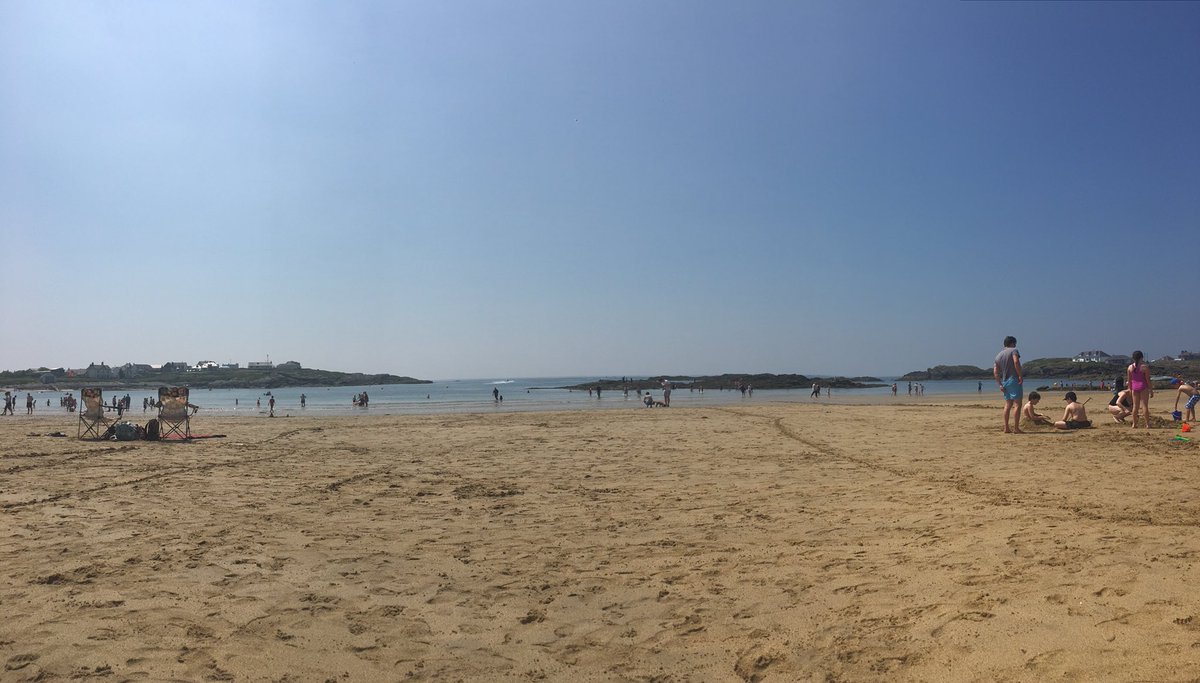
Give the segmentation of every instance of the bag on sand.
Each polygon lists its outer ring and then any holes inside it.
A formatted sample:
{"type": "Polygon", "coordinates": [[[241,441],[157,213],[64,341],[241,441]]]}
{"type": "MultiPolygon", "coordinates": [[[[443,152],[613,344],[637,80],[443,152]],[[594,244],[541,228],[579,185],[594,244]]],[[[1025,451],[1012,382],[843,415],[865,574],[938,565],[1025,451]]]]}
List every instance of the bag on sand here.
{"type": "Polygon", "coordinates": [[[147,424],[145,428],[145,440],[156,441],[160,439],[159,422],[157,419],[151,419],[147,424]]]}
{"type": "Polygon", "coordinates": [[[140,441],[142,438],[142,427],[129,423],[116,423],[113,427],[113,438],[117,441],[140,441]]]}
{"type": "Polygon", "coordinates": [[[143,430],[139,425],[128,422],[117,422],[113,427],[113,439],[120,441],[126,441],[139,440],[142,438],[143,430]]]}

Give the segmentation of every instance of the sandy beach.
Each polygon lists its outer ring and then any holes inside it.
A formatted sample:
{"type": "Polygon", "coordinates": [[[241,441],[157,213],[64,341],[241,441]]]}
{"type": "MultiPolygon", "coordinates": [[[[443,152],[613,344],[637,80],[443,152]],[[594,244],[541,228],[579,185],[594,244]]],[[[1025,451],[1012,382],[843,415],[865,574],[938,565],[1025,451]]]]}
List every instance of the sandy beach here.
{"type": "MultiPolygon", "coordinates": [[[[1106,396],[1097,392],[1088,407],[1097,429],[1001,435],[999,396],[882,400],[873,405],[778,404],[756,399],[720,408],[275,419],[196,416],[192,431],[228,436],[188,443],[78,442],[74,417],[57,412],[0,419],[0,680],[433,681],[553,680],[557,681],[1190,680],[1200,671],[1200,533],[1200,442],[1173,441],[1177,427],[1135,432],[1103,413],[1106,396]]],[[[1058,419],[1061,395],[1045,391],[1041,410],[1058,419]]],[[[1156,416],[1170,410],[1173,393],[1161,392],[1152,403],[1156,416]]]]}

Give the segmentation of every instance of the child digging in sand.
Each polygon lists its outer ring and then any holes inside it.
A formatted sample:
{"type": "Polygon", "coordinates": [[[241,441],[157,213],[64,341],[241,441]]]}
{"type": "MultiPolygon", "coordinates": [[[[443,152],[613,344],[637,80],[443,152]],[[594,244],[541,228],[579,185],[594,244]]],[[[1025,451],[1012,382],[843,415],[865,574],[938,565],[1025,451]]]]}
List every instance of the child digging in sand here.
{"type": "Polygon", "coordinates": [[[1090,428],[1092,425],[1091,421],[1087,419],[1086,410],[1083,404],[1077,402],[1077,397],[1075,392],[1067,392],[1064,398],[1068,403],[1065,409],[1063,419],[1054,424],[1055,428],[1065,430],[1090,428]]]}
{"type": "Polygon", "coordinates": [[[1022,410],[1022,415],[1027,421],[1037,425],[1052,425],[1053,421],[1047,416],[1036,411],[1036,407],[1041,398],[1039,392],[1034,391],[1029,394],[1029,399],[1025,404],[1022,410]]]}
{"type": "Polygon", "coordinates": [[[1186,413],[1182,419],[1186,422],[1194,422],[1196,419],[1195,407],[1200,400],[1200,390],[1191,384],[1185,382],[1177,378],[1171,382],[1178,385],[1178,390],[1175,402],[1174,412],[1179,412],[1179,400],[1184,396],[1188,397],[1185,404],[1185,409],[1186,413]]]}
{"type": "Polygon", "coordinates": [[[1132,413],[1133,409],[1132,391],[1128,389],[1124,389],[1113,395],[1108,406],[1108,410],[1116,422],[1121,423],[1125,423],[1125,418],[1132,413]]]}

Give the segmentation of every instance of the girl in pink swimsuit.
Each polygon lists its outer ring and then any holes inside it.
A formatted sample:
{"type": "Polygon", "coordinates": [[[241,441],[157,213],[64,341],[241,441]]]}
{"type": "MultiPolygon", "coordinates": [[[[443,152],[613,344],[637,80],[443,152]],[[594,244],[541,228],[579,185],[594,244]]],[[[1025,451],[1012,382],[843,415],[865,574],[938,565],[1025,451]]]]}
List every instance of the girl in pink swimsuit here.
{"type": "Polygon", "coordinates": [[[1153,392],[1150,382],[1149,366],[1143,362],[1144,356],[1143,351],[1135,350],[1131,357],[1134,362],[1127,367],[1127,384],[1133,396],[1133,428],[1138,428],[1139,411],[1144,415],[1144,427],[1150,429],[1149,399],[1153,397],[1153,392]]]}

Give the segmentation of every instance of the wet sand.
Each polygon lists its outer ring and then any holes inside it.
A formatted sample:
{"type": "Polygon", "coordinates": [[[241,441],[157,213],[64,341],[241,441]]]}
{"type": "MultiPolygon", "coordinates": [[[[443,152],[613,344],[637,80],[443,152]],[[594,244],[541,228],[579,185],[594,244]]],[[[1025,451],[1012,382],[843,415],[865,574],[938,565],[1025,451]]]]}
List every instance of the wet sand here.
{"type": "MultiPolygon", "coordinates": [[[[995,396],[883,400],[874,405],[776,404],[756,399],[720,408],[317,418],[208,418],[200,412],[192,431],[228,437],[189,443],[93,442],[28,434],[76,431],[75,419],[58,413],[0,418],[0,680],[319,681],[431,680],[721,681],[1189,679],[1200,669],[1200,533],[1200,444],[1171,441],[1178,429],[1135,431],[1110,421],[1099,392],[1089,406],[1096,430],[999,434],[1001,407],[995,396]]],[[[1170,409],[1174,395],[1163,391],[1152,403],[1158,416],[1170,409]]],[[[1063,405],[1048,394],[1041,408],[1057,420],[1063,405]]]]}

